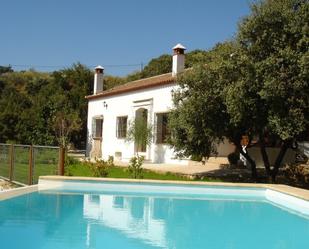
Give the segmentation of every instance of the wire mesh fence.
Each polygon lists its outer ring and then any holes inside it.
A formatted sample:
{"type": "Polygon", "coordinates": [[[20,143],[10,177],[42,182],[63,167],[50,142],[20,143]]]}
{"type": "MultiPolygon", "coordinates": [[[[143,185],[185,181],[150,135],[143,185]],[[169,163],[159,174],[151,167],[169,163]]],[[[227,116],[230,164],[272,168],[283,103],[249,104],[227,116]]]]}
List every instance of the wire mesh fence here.
{"type": "Polygon", "coordinates": [[[29,152],[30,146],[22,145],[14,145],[13,156],[13,165],[12,180],[18,182],[26,184],[28,183],[29,171],[29,152]]]}
{"type": "Polygon", "coordinates": [[[33,158],[34,163],[33,174],[33,183],[36,184],[40,175],[56,175],[60,174],[58,164],[59,166],[59,147],[52,147],[34,146],[33,151],[34,149],[33,158]]]}
{"type": "Polygon", "coordinates": [[[35,184],[38,182],[39,176],[46,175],[56,175],[63,174],[64,160],[64,151],[61,147],[42,146],[18,145],[14,144],[0,144],[0,176],[10,180],[11,181],[29,185],[35,184]]]}
{"type": "Polygon", "coordinates": [[[3,176],[4,178],[8,178],[10,177],[9,173],[10,173],[9,167],[10,161],[9,162],[10,156],[9,157],[10,149],[10,145],[4,144],[0,144],[0,176],[3,176]]]}

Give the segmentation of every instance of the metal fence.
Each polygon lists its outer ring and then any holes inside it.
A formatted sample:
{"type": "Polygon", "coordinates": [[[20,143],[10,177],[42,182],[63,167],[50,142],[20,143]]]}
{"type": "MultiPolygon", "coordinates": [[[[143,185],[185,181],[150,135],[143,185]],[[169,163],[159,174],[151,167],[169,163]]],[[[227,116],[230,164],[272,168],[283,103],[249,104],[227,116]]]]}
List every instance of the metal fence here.
{"type": "Polygon", "coordinates": [[[39,176],[44,175],[64,175],[64,149],[59,147],[49,146],[24,145],[12,144],[4,144],[0,143],[0,176],[10,181],[24,184],[28,185],[37,184],[39,176]]]}

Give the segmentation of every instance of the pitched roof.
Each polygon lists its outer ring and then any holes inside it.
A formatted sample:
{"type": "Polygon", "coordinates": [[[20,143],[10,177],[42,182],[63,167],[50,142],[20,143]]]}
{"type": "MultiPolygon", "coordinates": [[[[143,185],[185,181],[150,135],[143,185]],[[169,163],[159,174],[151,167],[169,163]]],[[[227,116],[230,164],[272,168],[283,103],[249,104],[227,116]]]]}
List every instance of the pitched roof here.
{"type": "Polygon", "coordinates": [[[115,95],[127,92],[139,90],[153,87],[162,85],[166,85],[174,83],[176,78],[172,76],[172,73],[168,73],[156,76],[138,80],[129,82],[123,85],[120,85],[110,89],[100,92],[95,95],[89,95],[85,97],[90,100],[107,96],[115,95]]]}

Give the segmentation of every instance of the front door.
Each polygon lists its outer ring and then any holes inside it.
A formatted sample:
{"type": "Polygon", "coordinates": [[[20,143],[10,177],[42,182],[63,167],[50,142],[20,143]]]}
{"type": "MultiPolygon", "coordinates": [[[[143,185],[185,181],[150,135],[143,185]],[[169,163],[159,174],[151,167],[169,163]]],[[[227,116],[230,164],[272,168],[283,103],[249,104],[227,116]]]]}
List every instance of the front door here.
{"type": "Polygon", "coordinates": [[[147,127],[148,113],[147,109],[143,108],[141,108],[137,110],[135,114],[135,125],[138,126],[139,133],[140,133],[138,137],[141,137],[136,141],[135,142],[135,152],[139,155],[144,156],[146,159],[147,144],[145,136],[146,131],[147,127]]]}
{"type": "Polygon", "coordinates": [[[92,121],[92,149],[90,155],[91,158],[101,158],[102,156],[102,146],[103,136],[102,138],[103,130],[103,117],[94,117],[92,121]]]}

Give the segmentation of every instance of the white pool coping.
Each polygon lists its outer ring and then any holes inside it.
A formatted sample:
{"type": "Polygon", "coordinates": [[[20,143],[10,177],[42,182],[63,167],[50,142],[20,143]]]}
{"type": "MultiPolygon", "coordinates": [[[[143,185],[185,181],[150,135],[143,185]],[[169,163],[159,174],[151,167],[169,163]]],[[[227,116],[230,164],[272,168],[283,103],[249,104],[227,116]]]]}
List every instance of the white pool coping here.
{"type": "Polygon", "coordinates": [[[37,191],[43,191],[55,189],[97,191],[101,189],[105,191],[114,191],[126,193],[130,192],[141,193],[153,192],[158,193],[165,193],[167,192],[180,195],[183,194],[190,194],[214,196],[232,197],[236,196],[243,197],[253,196],[258,198],[263,197],[268,201],[273,204],[288,210],[309,216],[309,190],[306,190],[285,185],[270,184],[238,183],[208,182],[182,181],[157,180],[106,178],[80,177],[54,176],[41,176],[37,185],[10,190],[0,192],[0,201],[6,199],[37,191]],[[119,185],[122,185],[120,190],[119,185]],[[116,183],[118,188],[115,187],[116,183]]]}
{"type": "Polygon", "coordinates": [[[0,201],[8,199],[22,195],[38,191],[38,185],[31,185],[33,186],[28,186],[11,189],[4,190],[0,192],[0,201]]]}

